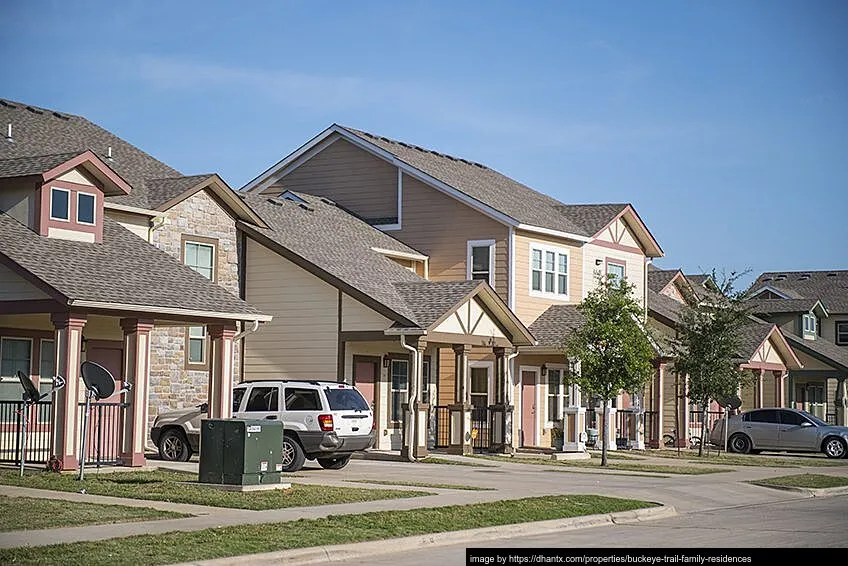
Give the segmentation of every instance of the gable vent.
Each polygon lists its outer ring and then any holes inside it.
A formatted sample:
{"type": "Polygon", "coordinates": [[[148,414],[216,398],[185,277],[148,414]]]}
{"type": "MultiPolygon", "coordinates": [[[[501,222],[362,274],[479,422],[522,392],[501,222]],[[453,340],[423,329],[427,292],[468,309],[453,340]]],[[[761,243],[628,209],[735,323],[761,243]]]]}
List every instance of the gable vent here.
{"type": "Polygon", "coordinates": [[[809,280],[811,277],[812,276],[808,273],[804,274],[802,274],[799,276],[799,280],[803,281],[804,280],[809,280]]]}
{"type": "Polygon", "coordinates": [[[827,273],[827,277],[837,277],[838,274],[834,272],[829,272],[831,273],[827,273]]]}

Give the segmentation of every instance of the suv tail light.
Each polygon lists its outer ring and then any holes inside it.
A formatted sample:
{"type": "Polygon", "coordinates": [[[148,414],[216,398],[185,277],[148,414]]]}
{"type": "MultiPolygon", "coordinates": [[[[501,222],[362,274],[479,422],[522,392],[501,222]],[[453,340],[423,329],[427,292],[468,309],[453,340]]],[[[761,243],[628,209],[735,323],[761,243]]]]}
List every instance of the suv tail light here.
{"type": "Polygon", "coordinates": [[[318,421],[321,431],[331,431],[334,429],[333,416],[330,414],[322,414],[318,416],[318,421]]]}

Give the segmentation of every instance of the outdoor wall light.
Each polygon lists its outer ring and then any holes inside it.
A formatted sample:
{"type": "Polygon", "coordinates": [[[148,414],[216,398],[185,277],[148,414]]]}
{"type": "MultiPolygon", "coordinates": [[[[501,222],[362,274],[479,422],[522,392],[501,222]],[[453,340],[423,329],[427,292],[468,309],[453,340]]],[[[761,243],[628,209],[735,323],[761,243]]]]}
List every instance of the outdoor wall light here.
{"type": "Polygon", "coordinates": [[[390,364],[390,359],[388,356],[384,356],[382,360],[382,365],[384,368],[388,368],[390,364]]]}
{"type": "Polygon", "coordinates": [[[601,259],[596,259],[594,264],[598,266],[602,264],[603,260],[601,259]]]}
{"type": "Polygon", "coordinates": [[[544,363],[541,367],[541,374],[543,377],[547,375],[547,367],[544,363]]]}

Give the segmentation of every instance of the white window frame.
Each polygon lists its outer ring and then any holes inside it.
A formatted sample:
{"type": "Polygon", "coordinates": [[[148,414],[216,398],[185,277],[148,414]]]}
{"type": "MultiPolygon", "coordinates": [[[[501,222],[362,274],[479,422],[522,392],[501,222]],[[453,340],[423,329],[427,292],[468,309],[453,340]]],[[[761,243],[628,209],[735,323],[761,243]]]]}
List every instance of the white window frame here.
{"type": "MultiPolygon", "coordinates": [[[[30,343],[29,366],[27,369],[26,373],[29,377],[31,374],[34,340],[31,338],[19,336],[2,336],[0,339],[0,364],[2,364],[3,342],[7,340],[12,340],[27,341],[30,343]]],[[[16,383],[19,381],[16,375],[10,376],[4,376],[0,375],[0,382],[7,383],[16,383]]],[[[20,396],[19,398],[15,400],[20,400],[20,396]]]]}
{"type": "Polygon", "coordinates": [[[401,404],[408,403],[409,397],[409,382],[411,378],[410,371],[412,365],[408,359],[400,357],[390,358],[388,379],[389,381],[389,402],[388,421],[390,425],[401,425],[403,421],[403,411],[402,406],[395,408],[394,401],[394,394],[398,393],[405,397],[401,404]],[[407,376],[406,389],[395,389],[393,381],[393,367],[396,362],[406,364],[406,372],[407,376]],[[397,409],[402,419],[393,421],[393,413],[397,409]]]}
{"type": "Polygon", "coordinates": [[[622,279],[627,281],[627,264],[626,260],[615,258],[606,258],[604,263],[605,271],[605,277],[609,278],[610,273],[609,270],[610,265],[623,268],[622,279]]]}
{"type": "MultiPolygon", "coordinates": [[[[548,402],[551,396],[550,389],[550,371],[560,371],[560,380],[564,377],[567,365],[561,364],[545,364],[546,368],[546,374],[540,378],[544,380],[545,393],[545,420],[544,429],[550,429],[554,427],[555,421],[550,418],[551,416],[548,411],[548,402]]],[[[570,395],[570,388],[560,381],[559,388],[557,395],[560,415],[560,418],[564,418],[565,401],[570,395]]]]}
{"type": "Polygon", "coordinates": [[[471,240],[467,241],[467,251],[466,260],[467,272],[466,276],[468,280],[472,279],[473,258],[472,255],[473,248],[482,247],[489,247],[489,267],[488,271],[489,275],[488,282],[490,286],[494,287],[495,281],[495,251],[496,241],[490,239],[488,240],[471,240]]]}
{"type": "Polygon", "coordinates": [[[807,313],[802,315],[803,323],[803,330],[804,334],[816,335],[817,331],[817,323],[815,315],[807,313]]]}
{"type": "Polygon", "coordinates": [[[217,261],[217,246],[212,243],[192,240],[188,238],[184,240],[182,254],[184,266],[185,265],[198,273],[201,273],[195,269],[195,266],[191,266],[186,263],[187,257],[187,245],[192,244],[198,246],[210,247],[212,249],[211,264],[211,276],[209,280],[216,283],[216,269],[215,269],[217,261]]]}
{"type": "Polygon", "coordinates": [[[70,222],[71,214],[71,190],[59,187],[50,187],[50,191],[51,191],[48,205],[49,207],[49,219],[64,222],[70,222]],[[57,217],[53,216],[53,193],[57,191],[66,193],[68,197],[67,201],[68,203],[68,213],[67,218],[57,217]]]}
{"type": "Polygon", "coordinates": [[[848,321],[835,321],[835,341],[836,345],[848,345],[848,321]],[[840,334],[844,334],[844,338],[840,341],[840,334]],[[840,325],[845,329],[840,333],[840,325]]]}
{"type": "Polygon", "coordinates": [[[468,361],[469,373],[469,398],[471,394],[471,368],[485,368],[487,372],[487,407],[494,403],[494,362],[488,361],[468,361]]]}
{"type": "Polygon", "coordinates": [[[528,277],[528,290],[530,296],[566,301],[570,301],[570,295],[569,288],[571,280],[571,275],[569,272],[571,268],[571,259],[569,249],[533,242],[529,244],[528,277]],[[549,292],[544,291],[545,285],[545,255],[547,251],[555,254],[554,267],[554,292],[549,292]],[[533,250],[539,250],[542,254],[541,277],[541,290],[533,290],[533,250]],[[559,270],[559,262],[561,254],[566,257],[565,288],[566,293],[562,294],[557,292],[559,285],[559,275],[564,275],[559,270]]]}
{"type": "Polygon", "coordinates": [[[201,367],[206,365],[207,361],[207,339],[208,335],[206,327],[202,325],[195,326],[191,326],[186,329],[188,339],[187,340],[188,347],[186,353],[186,364],[188,365],[201,367]],[[201,340],[201,347],[202,361],[192,361],[190,357],[191,353],[191,340],[201,340]],[[202,336],[191,336],[191,328],[200,328],[204,331],[202,336]]]}
{"type": "Polygon", "coordinates": [[[92,193],[77,191],[76,196],[76,223],[82,225],[95,226],[97,222],[97,194],[92,193]],[[80,220],[79,216],[80,208],[80,197],[84,195],[92,197],[93,201],[93,206],[92,215],[93,221],[89,223],[80,220]]]}

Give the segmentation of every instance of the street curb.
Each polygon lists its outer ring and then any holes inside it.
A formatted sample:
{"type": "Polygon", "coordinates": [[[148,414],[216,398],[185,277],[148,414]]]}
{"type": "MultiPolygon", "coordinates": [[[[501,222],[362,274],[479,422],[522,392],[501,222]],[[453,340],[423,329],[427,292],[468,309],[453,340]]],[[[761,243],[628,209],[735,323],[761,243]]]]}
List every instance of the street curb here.
{"type": "Polygon", "coordinates": [[[626,524],[665,518],[677,515],[676,509],[671,506],[660,506],[651,508],[607,514],[534,522],[512,524],[450,532],[425,534],[413,536],[339,545],[313,547],[182,563],[171,566],[257,566],[286,564],[291,565],[345,562],[370,556],[393,553],[401,549],[416,550],[467,543],[479,544],[486,541],[525,535],[540,535],[570,530],[616,524],[626,524]]]}
{"type": "Polygon", "coordinates": [[[770,485],[758,483],[755,480],[748,483],[762,487],[805,494],[810,497],[825,497],[843,495],[848,494],[848,486],[844,486],[828,488],[808,488],[789,486],[770,485]]]}

